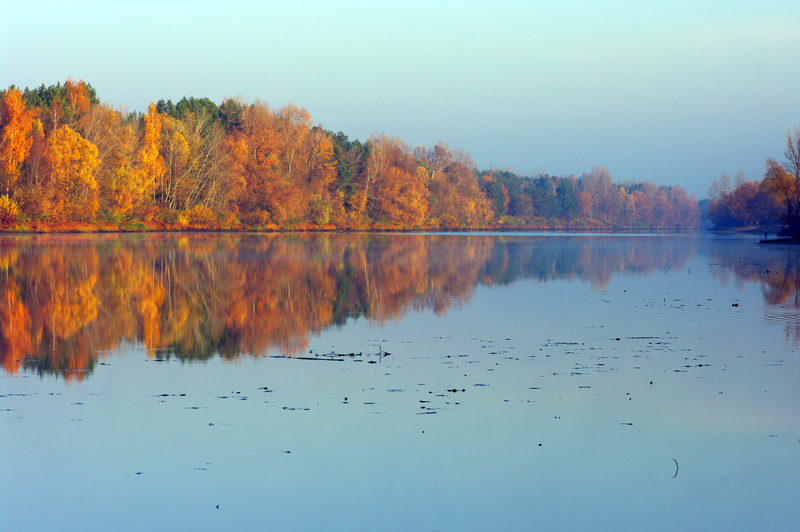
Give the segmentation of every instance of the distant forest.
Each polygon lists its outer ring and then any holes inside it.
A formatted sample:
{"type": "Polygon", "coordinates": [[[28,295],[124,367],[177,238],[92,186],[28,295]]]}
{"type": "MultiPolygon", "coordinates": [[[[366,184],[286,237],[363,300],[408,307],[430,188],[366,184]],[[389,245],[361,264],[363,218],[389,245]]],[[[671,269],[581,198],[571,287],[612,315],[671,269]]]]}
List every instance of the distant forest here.
{"type": "Polygon", "coordinates": [[[800,126],[787,134],[784,156],[782,163],[770,157],[766,160],[764,177],[759,181],[746,181],[743,172],[736,173],[733,183],[727,174],[714,180],[709,191],[709,200],[707,206],[707,216],[718,229],[758,226],[764,228],[786,227],[786,232],[792,235],[800,235],[800,126]]]}
{"type": "Polygon", "coordinates": [[[162,100],[152,103],[146,112],[123,113],[101,102],[90,84],[69,79],[63,84],[20,90],[13,86],[0,93],[0,226],[20,230],[67,230],[89,226],[98,230],[203,229],[250,229],[273,230],[323,229],[355,230],[368,229],[406,230],[411,229],[654,229],[697,228],[700,218],[697,200],[679,186],[660,186],[644,181],[616,182],[603,165],[579,176],[521,175],[509,170],[479,170],[468,154],[440,142],[432,147],[411,147],[400,138],[380,133],[363,142],[314,124],[307,110],[290,104],[275,110],[262,101],[251,103],[229,98],[218,105],[206,98],[182,98],[178,103],[162,100]]]}

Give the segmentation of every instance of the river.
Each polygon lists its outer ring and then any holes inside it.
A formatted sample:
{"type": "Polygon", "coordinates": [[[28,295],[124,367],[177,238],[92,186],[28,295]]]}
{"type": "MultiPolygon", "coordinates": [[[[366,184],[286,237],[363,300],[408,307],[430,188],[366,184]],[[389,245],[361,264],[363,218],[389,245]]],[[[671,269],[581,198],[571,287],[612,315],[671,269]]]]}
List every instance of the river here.
{"type": "Polygon", "coordinates": [[[796,530],[800,523],[800,302],[800,247],[760,247],[755,238],[700,235],[505,234],[307,234],[0,235],[0,529],[5,530],[405,530],[796,530]]]}

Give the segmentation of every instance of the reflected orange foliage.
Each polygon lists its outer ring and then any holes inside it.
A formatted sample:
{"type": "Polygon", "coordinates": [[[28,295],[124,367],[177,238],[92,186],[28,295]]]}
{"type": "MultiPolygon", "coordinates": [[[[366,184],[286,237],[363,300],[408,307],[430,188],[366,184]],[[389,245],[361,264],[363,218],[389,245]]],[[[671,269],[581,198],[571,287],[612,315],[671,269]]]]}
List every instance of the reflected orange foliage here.
{"type": "Polygon", "coordinates": [[[760,283],[763,299],[767,306],[767,315],[771,318],[775,318],[786,323],[786,341],[795,347],[800,345],[800,258],[794,245],[776,247],[770,250],[769,261],[760,263],[756,266],[752,261],[743,260],[734,248],[716,248],[712,258],[720,267],[714,271],[714,279],[724,286],[733,281],[741,290],[746,283],[760,283]]]}
{"type": "Polygon", "coordinates": [[[541,246],[532,238],[521,242],[512,237],[333,235],[259,236],[232,237],[209,235],[180,236],[156,235],[140,241],[120,235],[96,237],[6,237],[0,240],[0,360],[6,371],[15,372],[24,367],[80,380],[93,368],[100,352],[112,351],[122,342],[141,345],[150,356],[200,360],[215,356],[265,355],[272,352],[288,355],[306,352],[311,336],[350,319],[364,318],[379,325],[399,319],[409,311],[442,313],[469,300],[478,284],[501,285],[527,278],[540,281],[581,279],[601,291],[616,272],[642,274],[657,268],[676,267],[698,250],[692,247],[655,245],[647,239],[616,239],[603,244],[603,254],[597,254],[590,238],[570,246],[541,246]]]}
{"type": "Polygon", "coordinates": [[[31,320],[26,307],[18,298],[18,288],[13,281],[0,290],[0,296],[3,300],[3,304],[0,308],[0,329],[2,333],[0,337],[0,347],[3,353],[2,365],[5,370],[12,373],[17,372],[25,355],[30,353],[32,347],[31,326],[31,320]]]}

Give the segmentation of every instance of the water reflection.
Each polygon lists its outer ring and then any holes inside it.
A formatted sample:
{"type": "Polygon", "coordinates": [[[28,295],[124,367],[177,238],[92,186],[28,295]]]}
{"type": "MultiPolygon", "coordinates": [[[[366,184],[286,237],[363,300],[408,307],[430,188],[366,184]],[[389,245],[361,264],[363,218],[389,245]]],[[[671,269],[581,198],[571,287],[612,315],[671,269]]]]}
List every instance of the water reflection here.
{"type": "MultiPolygon", "coordinates": [[[[586,282],[595,290],[603,290],[614,275],[637,275],[680,268],[699,252],[700,240],[692,237],[448,235],[199,235],[113,235],[7,236],[0,238],[0,349],[4,371],[14,373],[23,369],[79,380],[92,371],[95,364],[121,344],[141,344],[152,357],[202,361],[217,354],[225,358],[273,353],[292,355],[306,351],[312,335],[352,319],[364,318],[380,324],[401,318],[410,311],[430,311],[440,315],[469,301],[477,285],[506,285],[523,280],[586,282]]],[[[739,279],[763,282],[766,299],[778,301],[797,287],[797,264],[789,262],[783,271],[750,279],[734,265],[742,257],[731,250],[718,256],[739,279]]]]}
{"type": "Polygon", "coordinates": [[[743,246],[740,240],[723,240],[708,248],[708,253],[717,269],[712,270],[714,279],[724,285],[734,281],[740,288],[748,283],[756,283],[760,285],[763,299],[767,307],[766,319],[785,322],[786,342],[796,346],[800,344],[800,254],[800,247],[793,245],[760,246],[757,253],[753,253],[752,246],[743,246]]]}

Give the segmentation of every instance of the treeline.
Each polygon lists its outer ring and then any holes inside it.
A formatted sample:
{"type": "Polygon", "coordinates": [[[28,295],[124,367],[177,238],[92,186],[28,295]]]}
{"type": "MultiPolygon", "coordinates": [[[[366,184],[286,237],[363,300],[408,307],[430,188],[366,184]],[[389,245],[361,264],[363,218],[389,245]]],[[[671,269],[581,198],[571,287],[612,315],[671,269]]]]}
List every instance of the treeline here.
{"type": "Polygon", "coordinates": [[[509,171],[479,171],[469,155],[442,142],[430,148],[411,147],[400,138],[376,133],[363,143],[314,125],[308,112],[292,104],[274,110],[265,103],[226,99],[220,106],[205,98],[184,98],[177,103],[162,100],[150,105],[146,113],[123,113],[98,100],[95,90],[86,82],[69,80],[65,84],[21,90],[12,87],[0,94],[0,224],[17,228],[87,223],[125,229],[223,228],[290,229],[304,228],[349,229],[575,228],[690,228],[699,225],[697,202],[680,187],[665,187],[646,182],[615,183],[605,166],[579,176],[521,176],[509,171]]]}
{"type": "Polygon", "coordinates": [[[482,188],[491,202],[493,213],[507,225],[514,225],[556,228],[582,226],[588,228],[646,228],[657,229],[694,228],[699,225],[699,211],[696,199],[679,186],[658,186],[649,182],[639,182],[615,183],[607,168],[601,165],[578,177],[572,175],[565,177],[544,175],[536,177],[522,177],[510,171],[481,171],[482,188]]]}
{"type": "Polygon", "coordinates": [[[769,157],[765,164],[765,172],[761,181],[746,181],[743,171],[737,172],[732,183],[729,176],[724,174],[718,179],[714,180],[710,189],[707,216],[717,229],[757,226],[767,228],[778,226],[784,226],[789,234],[795,235],[800,234],[800,125],[792,132],[788,132],[783,163],[769,157]]]}

